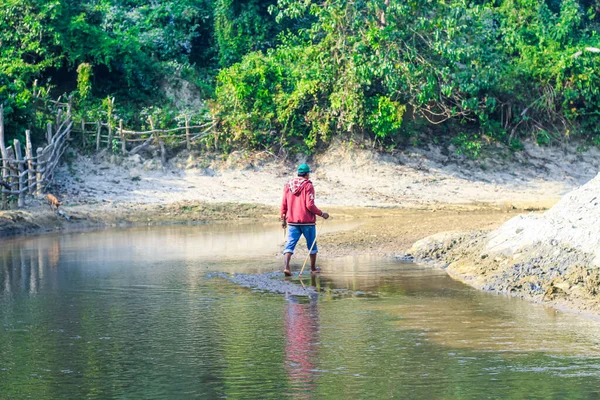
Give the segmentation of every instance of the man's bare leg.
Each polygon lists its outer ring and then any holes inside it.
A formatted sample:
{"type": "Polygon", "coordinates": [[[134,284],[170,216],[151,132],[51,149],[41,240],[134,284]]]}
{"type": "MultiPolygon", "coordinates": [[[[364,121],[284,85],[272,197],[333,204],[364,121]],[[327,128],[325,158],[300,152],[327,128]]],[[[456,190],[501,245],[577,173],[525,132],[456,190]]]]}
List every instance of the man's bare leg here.
{"type": "Polygon", "coordinates": [[[290,262],[292,255],[292,253],[288,253],[290,252],[284,254],[284,274],[287,276],[291,276],[292,274],[290,268],[290,262]]]}
{"type": "Polygon", "coordinates": [[[316,262],[317,254],[310,254],[311,273],[318,273],[320,272],[320,268],[316,268],[316,262]]]}

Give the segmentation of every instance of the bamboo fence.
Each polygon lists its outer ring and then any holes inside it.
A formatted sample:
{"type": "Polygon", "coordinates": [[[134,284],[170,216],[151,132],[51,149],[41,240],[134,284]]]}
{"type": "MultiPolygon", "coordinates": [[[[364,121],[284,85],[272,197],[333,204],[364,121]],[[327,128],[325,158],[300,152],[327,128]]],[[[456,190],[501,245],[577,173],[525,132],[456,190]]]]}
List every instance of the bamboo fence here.
{"type": "Polygon", "coordinates": [[[47,186],[53,180],[55,170],[59,163],[61,157],[67,148],[71,130],[73,124],[70,105],[62,103],[57,103],[56,123],[47,123],[46,139],[48,144],[44,147],[37,147],[34,157],[31,139],[31,134],[29,130],[26,131],[26,141],[24,145],[16,138],[11,146],[7,146],[5,140],[3,105],[0,105],[0,133],[1,189],[2,197],[0,205],[3,209],[7,209],[10,196],[17,196],[17,207],[24,208],[26,195],[41,195],[47,186]]]}
{"type": "Polygon", "coordinates": [[[189,151],[192,145],[199,139],[208,135],[215,125],[213,121],[198,125],[191,125],[186,117],[184,126],[171,129],[164,129],[156,128],[153,120],[149,119],[151,129],[146,131],[136,131],[125,128],[122,120],[110,122],[103,122],[99,121],[93,122],[82,120],[75,124],[73,130],[82,134],[83,145],[95,144],[96,152],[105,149],[125,155],[133,155],[153,145],[160,148],[162,162],[166,164],[167,152],[167,147],[176,147],[184,145],[189,151]]]}
{"type": "Polygon", "coordinates": [[[71,113],[71,106],[67,103],[61,103],[60,99],[52,102],[57,109],[56,124],[49,123],[47,127],[46,140],[48,144],[44,147],[37,148],[35,157],[32,148],[30,131],[26,131],[26,141],[23,155],[23,146],[16,138],[11,146],[6,147],[3,118],[3,107],[0,105],[0,136],[1,188],[2,197],[0,205],[3,210],[7,208],[10,196],[16,196],[18,208],[24,207],[26,195],[41,195],[53,178],[55,170],[71,139],[72,133],[80,133],[84,146],[95,146],[96,152],[105,149],[120,153],[124,156],[136,154],[153,146],[160,149],[162,164],[167,162],[167,148],[185,145],[188,150],[199,139],[208,135],[215,126],[215,122],[211,121],[198,125],[191,125],[186,117],[184,126],[171,129],[156,128],[153,119],[148,119],[152,130],[138,131],[126,129],[123,125],[123,121],[89,122],[83,119],[74,122],[71,113]]]}

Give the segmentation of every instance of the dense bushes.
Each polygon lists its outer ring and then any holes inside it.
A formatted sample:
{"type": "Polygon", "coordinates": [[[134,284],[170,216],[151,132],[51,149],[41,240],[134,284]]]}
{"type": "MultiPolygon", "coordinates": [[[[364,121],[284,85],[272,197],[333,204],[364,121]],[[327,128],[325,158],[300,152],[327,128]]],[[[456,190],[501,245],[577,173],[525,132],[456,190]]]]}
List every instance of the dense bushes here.
{"type": "Polygon", "coordinates": [[[451,137],[461,151],[473,156],[478,155],[483,140],[501,141],[518,150],[522,136],[533,135],[542,143],[563,139],[575,134],[598,138],[599,76],[600,54],[595,54],[598,44],[596,4],[566,0],[549,4],[535,0],[508,0],[468,2],[463,0],[394,2],[384,0],[299,2],[280,0],[275,11],[278,20],[312,18],[310,28],[283,35],[277,48],[266,52],[249,54],[240,63],[219,73],[215,108],[228,139],[227,145],[280,145],[310,152],[334,136],[366,135],[384,145],[392,145],[408,138],[418,130],[451,137]]]}
{"type": "Polygon", "coordinates": [[[600,143],[600,37],[600,3],[596,0],[415,0],[407,1],[373,0],[344,1],[340,0],[188,0],[152,2],[137,0],[86,0],[75,2],[64,0],[0,0],[0,101],[6,106],[9,135],[14,137],[27,128],[40,129],[48,117],[44,107],[45,99],[64,93],[73,94],[77,112],[94,117],[111,113],[133,125],[158,109],[174,123],[180,115],[199,114],[198,105],[182,106],[177,91],[163,89],[183,82],[194,89],[194,96],[210,99],[211,112],[218,121],[217,142],[225,152],[237,147],[280,149],[310,153],[329,143],[336,136],[352,140],[366,140],[385,148],[427,137],[450,140],[466,155],[477,156],[486,142],[500,141],[518,150],[524,137],[533,137],[541,144],[560,142],[577,135],[600,143]],[[117,98],[114,107],[106,100],[109,96],[117,98]]]}
{"type": "MultiPolygon", "coordinates": [[[[243,39],[245,45],[236,47],[245,52],[267,47],[264,43],[256,44],[261,37],[263,26],[260,20],[266,13],[274,26],[274,18],[252,4],[262,2],[251,0],[234,2],[223,0],[170,0],[160,1],[134,0],[85,0],[79,1],[57,0],[0,0],[0,103],[4,104],[9,138],[22,134],[25,129],[32,129],[42,136],[44,123],[51,117],[44,111],[48,98],[55,98],[65,93],[73,95],[77,113],[87,113],[89,118],[109,113],[106,100],[109,96],[116,99],[114,114],[132,124],[139,123],[141,109],[153,106],[161,107],[171,114],[179,112],[192,113],[203,110],[182,110],[179,99],[170,97],[164,87],[180,85],[182,81],[198,96],[209,97],[214,90],[214,76],[220,60],[228,59],[228,49],[223,49],[224,55],[220,54],[219,43],[243,39]],[[242,7],[243,16],[234,8],[249,3],[249,7],[242,7]],[[85,85],[80,85],[84,76],[87,80],[85,85]],[[247,33],[249,23],[254,29],[247,33]],[[253,34],[241,38],[246,33],[253,34]]],[[[277,34],[264,27],[274,39],[277,34]]]]}

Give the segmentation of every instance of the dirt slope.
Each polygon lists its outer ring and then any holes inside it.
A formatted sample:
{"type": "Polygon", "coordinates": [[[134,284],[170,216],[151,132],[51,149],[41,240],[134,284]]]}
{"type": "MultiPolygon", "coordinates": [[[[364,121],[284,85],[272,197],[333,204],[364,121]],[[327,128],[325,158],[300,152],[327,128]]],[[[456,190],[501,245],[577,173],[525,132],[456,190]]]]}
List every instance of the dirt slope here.
{"type": "MultiPolygon", "coordinates": [[[[593,177],[600,167],[600,151],[593,149],[579,154],[574,148],[565,154],[560,149],[539,147],[528,143],[525,151],[509,157],[502,153],[477,161],[469,160],[456,154],[454,149],[440,147],[414,148],[392,154],[385,154],[340,143],[310,162],[314,172],[311,178],[315,185],[318,203],[323,206],[364,207],[435,207],[439,205],[473,204],[542,208],[555,204],[564,194],[593,177]]],[[[148,155],[123,158],[115,155],[102,154],[94,157],[77,156],[57,173],[55,192],[67,205],[100,203],[163,204],[185,201],[222,203],[227,202],[278,205],[284,183],[295,174],[295,165],[306,160],[300,157],[293,160],[278,158],[267,152],[248,154],[235,152],[226,157],[184,151],[162,166],[158,160],[148,155]]]]}
{"type": "Polygon", "coordinates": [[[600,205],[600,174],[588,183],[566,195],[560,202],[543,214],[521,215],[513,218],[497,229],[487,233],[451,234],[439,234],[417,242],[410,251],[416,258],[435,262],[447,268],[448,272],[478,288],[525,297],[571,308],[600,312],[600,205]]]}

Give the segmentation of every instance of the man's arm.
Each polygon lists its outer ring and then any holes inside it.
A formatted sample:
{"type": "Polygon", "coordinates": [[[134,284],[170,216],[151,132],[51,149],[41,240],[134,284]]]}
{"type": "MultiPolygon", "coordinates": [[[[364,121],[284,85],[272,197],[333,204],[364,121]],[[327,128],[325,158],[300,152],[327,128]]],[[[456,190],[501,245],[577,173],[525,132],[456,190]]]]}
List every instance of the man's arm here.
{"type": "Polygon", "coordinates": [[[287,201],[287,190],[289,190],[287,185],[285,185],[284,188],[282,201],[281,208],[281,216],[280,218],[282,222],[282,226],[285,227],[286,223],[286,217],[288,208],[287,201]]]}
{"type": "Polygon", "coordinates": [[[322,211],[315,205],[314,201],[315,195],[314,186],[310,183],[308,183],[306,196],[306,208],[312,213],[325,218],[326,219],[328,218],[328,214],[322,211]]]}

